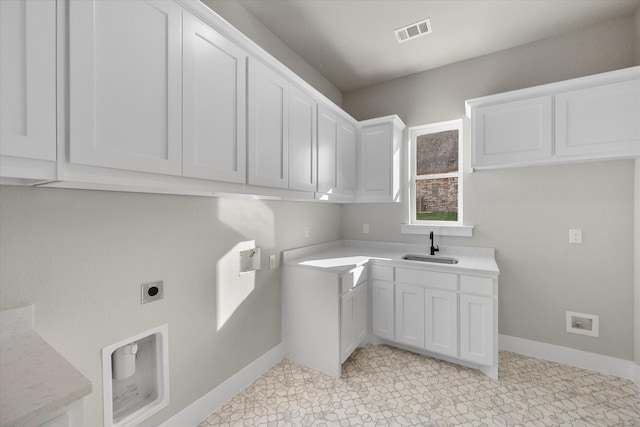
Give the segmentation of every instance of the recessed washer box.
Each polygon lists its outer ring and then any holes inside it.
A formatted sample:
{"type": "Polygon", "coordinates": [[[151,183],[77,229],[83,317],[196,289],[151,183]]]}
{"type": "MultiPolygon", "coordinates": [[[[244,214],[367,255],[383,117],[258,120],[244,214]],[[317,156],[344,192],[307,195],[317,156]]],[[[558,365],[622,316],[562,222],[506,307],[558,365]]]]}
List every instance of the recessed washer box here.
{"type": "Polygon", "coordinates": [[[104,427],[135,427],[169,404],[169,397],[168,325],[164,324],[156,328],[146,331],[105,347],[102,350],[103,392],[104,427]],[[128,365],[122,370],[123,363],[128,365]]]}
{"type": "Polygon", "coordinates": [[[581,313],[566,311],[566,328],[567,332],[576,333],[595,337],[599,337],[599,317],[596,315],[581,313]]]}

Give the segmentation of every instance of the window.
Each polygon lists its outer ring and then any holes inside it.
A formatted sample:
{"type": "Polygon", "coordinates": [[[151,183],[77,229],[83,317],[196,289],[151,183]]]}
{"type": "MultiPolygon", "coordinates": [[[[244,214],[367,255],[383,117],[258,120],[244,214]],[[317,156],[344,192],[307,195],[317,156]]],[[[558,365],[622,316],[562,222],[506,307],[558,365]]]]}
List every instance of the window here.
{"type": "Polygon", "coordinates": [[[409,128],[410,144],[409,159],[410,163],[411,183],[410,223],[417,225],[462,225],[462,185],[461,160],[462,120],[451,121],[409,128]]]}

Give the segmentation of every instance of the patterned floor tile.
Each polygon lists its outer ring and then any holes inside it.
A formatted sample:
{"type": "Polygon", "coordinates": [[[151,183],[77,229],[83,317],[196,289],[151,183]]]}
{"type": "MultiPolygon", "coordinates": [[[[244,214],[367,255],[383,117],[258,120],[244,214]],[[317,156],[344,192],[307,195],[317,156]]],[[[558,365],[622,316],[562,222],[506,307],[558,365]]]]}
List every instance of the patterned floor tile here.
{"type": "Polygon", "coordinates": [[[339,379],[332,378],[287,360],[282,361],[198,425],[198,427],[223,426],[360,426],[491,427],[498,426],[549,427],[640,426],[640,392],[634,384],[626,380],[508,352],[500,352],[499,381],[492,380],[477,371],[384,345],[376,346],[369,345],[355,351],[343,366],[343,376],[339,379]]]}

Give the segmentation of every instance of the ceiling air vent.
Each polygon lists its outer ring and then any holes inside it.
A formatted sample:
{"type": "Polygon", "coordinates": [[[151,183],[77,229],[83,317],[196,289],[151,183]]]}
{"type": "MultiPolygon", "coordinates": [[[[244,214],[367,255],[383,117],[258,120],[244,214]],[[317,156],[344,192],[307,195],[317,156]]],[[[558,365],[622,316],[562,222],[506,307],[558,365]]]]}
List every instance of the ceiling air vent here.
{"type": "Polygon", "coordinates": [[[398,42],[401,43],[432,32],[430,20],[428,17],[427,19],[420,21],[398,29],[394,30],[395,35],[398,42]]]}

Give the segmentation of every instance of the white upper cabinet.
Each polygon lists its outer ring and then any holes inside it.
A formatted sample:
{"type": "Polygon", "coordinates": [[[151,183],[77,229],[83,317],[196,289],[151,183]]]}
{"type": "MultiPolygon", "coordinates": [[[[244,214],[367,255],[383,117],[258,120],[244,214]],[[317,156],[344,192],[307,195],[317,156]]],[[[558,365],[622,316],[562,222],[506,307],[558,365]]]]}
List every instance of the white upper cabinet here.
{"type": "Polygon", "coordinates": [[[474,167],[491,166],[506,164],[518,164],[541,160],[550,159],[553,151],[552,122],[552,96],[544,96],[478,107],[475,111],[471,121],[473,144],[472,160],[474,167]]]}
{"type": "Polygon", "coordinates": [[[368,202],[400,202],[401,183],[402,138],[405,125],[396,115],[360,122],[359,155],[358,163],[359,169],[359,186],[357,196],[357,201],[368,202]]]}
{"type": "Polygon", "coordinates": [[[323,104],[318,104],[318,111],[318,195],[320,199],[335,200],[354,200],[357,182],[356,178],[357,130],[356,125],[349,120],[323,104]]]}
{"type": "Polygon", "coordinates": [[[289,189],[315,192],[317,188],[317,164],[316,157],[317,151],[316,101],[311,95],[293,85],[289,85],[289,92],[289,189]]]}
{"type": "Polygon", "coordinates": [[[337,146],[337,192],[352,196],[355,194],[357,182],[357,163],[357,131],[356,126],[344,121],[338,121],[337,146]]]}
{"type": "Polygon", "coordinates": [[[556,139],[556,155],[561,156],[583,155],[588,156],[612,152],[627,153],[631,155],[640,155],[640,76],[636,79],[566,92],[559,94],[555,97],[556,139]]]}
{"type": "Polygon", "coordinates": [[[318,168],[317,172],[318,190],[321,193],[329,193],[337,187],[336,175],[337,147],[338,119],[337,115],[320,103],[318,106],[317,134],[318,154],[318,168]]]}
{"type": "Polygon", "coordinates": [[[282,76],[254,58],[249,58],[248,121],[248,184],[263,186],[275,188],[288,188],[288,96],[289,82],[282,76]]]}
{"type": "Polygon", "coordinates": [[[72,163],[163,174],[180,175],[182,167],[181,155],[182,151],[182,8],[173,2],[148,0],[110,1],[84,0],[69,2],[69,81],[70,86],[69,109],[69,155],[72,163]]]}
{"type": "Polygon", "coordinates": [[[624,69],[476,99],[467,101],[467,114],[471,120],[472,154],[472,168],[493,168],[580,161],[590,159],[611,159],[635,157],[640,155],[640,66],[624,69]]]}
{"type": "MultiPolygon", "coordinates": [[[[56,161],[56,4],[52,1],[45,2],[29,0],[1,0],[0,5],[0,93],[0,155],[30,159],[56,161]]],[[[3,165],[3,176],[7,172],[3,165]]]]}
{"type": "Polygon", "coordinates": [[[183,78],[183,175],[189,177],[240,183],[246,182],[246,68],[247,54],[235,44],[201,21],[185,12],[183,23],[183,78]]]}

